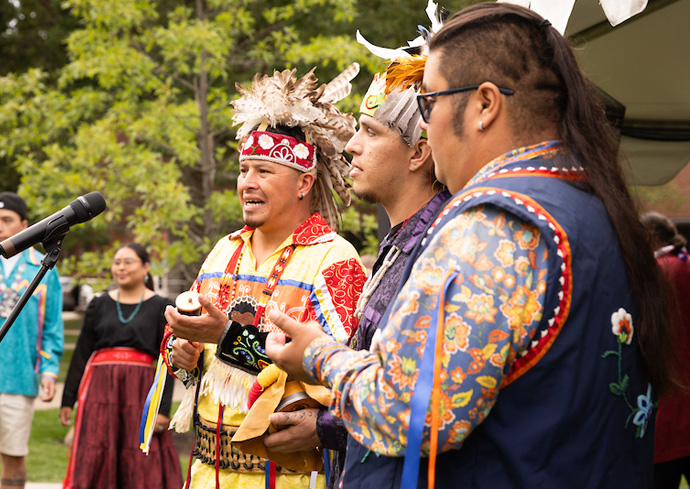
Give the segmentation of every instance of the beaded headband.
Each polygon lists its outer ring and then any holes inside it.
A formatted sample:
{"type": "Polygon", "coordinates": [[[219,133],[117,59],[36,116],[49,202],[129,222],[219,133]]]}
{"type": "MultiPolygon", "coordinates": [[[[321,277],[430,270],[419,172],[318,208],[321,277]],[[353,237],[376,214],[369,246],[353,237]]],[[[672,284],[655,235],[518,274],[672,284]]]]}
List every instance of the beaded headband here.
{"type": "Polygon", "coordinates": [[[396,87],[389,92],[387,90],[387,78],[386,73],[377,73],[360,107],[360,113],[369,115],[379,122],[399,132],[404,140],[411,148],[422,138],[422,131],[418,124],[421,117],[416,100],[417,90],[412,86],[404,88],[396,87]]]}
{"type": "Polygon", "coordinates": [[[248,137],[245,142],[242,149],[239,160],[241,162],[248,159],[261,159],[281,164],[295,169],[302,172],[308,172],[316,166],[315,149],[313,145],[298,140],[290,136],[263,131],[253,131],[248,137]]]}
{"type": "Polygon", "coordinates": [[[338,195],[345,205],[351,204],[350,184],[346,179],[349,173],[349,163],[345,148],[349,140],[355,133],[356,121],[351,114],[342,113],[333,105],[351,92],[351,81],[359,71],[359,64],[353,63],[329,83],[320,86],[313,70],[298,79],[295,75],[296,69],[273,72],[273,76],[256,74],[250,86],[237,85],[240,97],[233,101],[233,124],[238,125],[237,138],[242,145],[241,158],[254,157],[252,151],[258,151],[263,157],[266,152],[279,163],[291,166],[301,171],[316,170],[316,175],[311,210],[320,212],[331,228],[337,231],[339,210],[334,194],[338,195]],[[288,137],[265,132],[261,135],[268,146],[268,138],[272,138],[273,146],[265,148],[254,139],[248,147],[245,140],[251,137],[256,128],[269,130],[280,126],[295,127],[301,129],[308,144],[288,137]],[[287,145],[279,143],[287,140],[287,145]]]}

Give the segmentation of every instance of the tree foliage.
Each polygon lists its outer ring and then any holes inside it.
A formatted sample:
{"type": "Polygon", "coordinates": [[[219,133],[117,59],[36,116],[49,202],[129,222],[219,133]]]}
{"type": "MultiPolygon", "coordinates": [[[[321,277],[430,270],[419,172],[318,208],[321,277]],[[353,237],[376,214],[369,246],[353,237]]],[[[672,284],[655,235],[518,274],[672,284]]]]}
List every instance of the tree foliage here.
{"type": "Polygon", "coordinates": [[[67,52],[63,41],[78,25],[77,19],[62,5],[60,0],[7,0],[0,3],[0,50],[0,75],[22,72],[31,67],[52,71],[61,67],[68,61],[67,52]]]}
{"type": "MultiPolygon", "coordinates": [[[[343,110],[355,110],[374,72],[385,66],[354,41],[354,31],[359,27],[372,42],[394,48],[416,36],[413,25],[428,24],[421,2],[360,2],[345,0],[68,0],[61,5],[71,16],[55,25],[76,27],[63,39],[68,61],[59,67],[37,63],[24,69],[20,66],[0,78],[0,157],[21,175],[20,191],[26,198],[35,217],[46,215],[69,203],[77,195],[99,189],[109,205],[103,215],[71,231],[62,268],[75,269],[78,255],[82,271],[87,263],[104,263],[88,253],[110,253],[109,246],[133,238],[150,246],[165,265],[190,264],[183,271],[187,281],[192,279],[200,261],[218,237],[237,227],[241,216],[235,192],[236,166],[236,144],[229,103],[236,94],[235,83],[247,84],[256,73],[270,73],[275,69],[295,67],[300,75],[315,65],[319,79],[325,82],[355,60],[361,63],[364,73],[355,84],[360,94],[344,101],[343,110]]],[[[10,15],[1,10],[5,23],[10,15]]],[[[21,5],[28,7],[32,2],[22,0],[21,5]]]]}

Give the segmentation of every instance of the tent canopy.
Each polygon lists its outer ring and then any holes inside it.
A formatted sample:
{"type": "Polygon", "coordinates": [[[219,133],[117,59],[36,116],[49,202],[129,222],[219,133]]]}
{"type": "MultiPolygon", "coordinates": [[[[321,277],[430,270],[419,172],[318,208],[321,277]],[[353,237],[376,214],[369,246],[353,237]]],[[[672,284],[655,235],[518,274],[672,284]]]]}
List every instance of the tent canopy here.
{"type": "Polygon", "coordinates": [[[621,151],[630,164],[630,182],[637,185],[660,185],[672,180],[690,160],[690,30],[687,26],[690,16],[690,0],[650,0],[645,10],[614,28],[608,23],[598,0],[577,0],[565,34],[572,42],[580,64],[594,82],[613,100],[611,104],[625,110],[621,128],[621,151]]]}

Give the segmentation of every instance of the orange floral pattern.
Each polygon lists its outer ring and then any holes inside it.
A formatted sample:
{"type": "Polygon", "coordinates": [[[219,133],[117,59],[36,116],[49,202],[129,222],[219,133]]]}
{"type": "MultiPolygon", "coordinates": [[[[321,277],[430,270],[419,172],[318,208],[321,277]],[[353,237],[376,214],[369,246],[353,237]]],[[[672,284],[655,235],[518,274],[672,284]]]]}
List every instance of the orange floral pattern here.
{"type": "MultiPolygon", "coordinates": [[[[437,326],[432,319],[444,277],[449,271],[456,270],[460,272],[446,290],[442,310],[444,315],[442,364],[439,379],[441,387],[439,446],[443,450],[457,449],[476,426],[484,420],[495,403],[501,384],[518,355],[528,348],[533,334],[542,318],[548,255],[547,248],[537,228],[527,225],[515,216],[489,205],[476,207],[461,214],[435,234],[413,268],[409,278],[391,308],[390,317],[381,331],[381,339],[369,353],[360,352],[356,355],[328,339],[317,339],[305,351],[304,366],[311,375],[333,389],[335,394],[331,409],[334,414],[343,418],[348,429],[359,442],[378,453],[390,456],[404,455],[410,412],[409,403],[419,377],[420,360],[430,329],[437,326]]],[[[428,444],[428,420],[421,450],[426,454],[428,444]]]]}

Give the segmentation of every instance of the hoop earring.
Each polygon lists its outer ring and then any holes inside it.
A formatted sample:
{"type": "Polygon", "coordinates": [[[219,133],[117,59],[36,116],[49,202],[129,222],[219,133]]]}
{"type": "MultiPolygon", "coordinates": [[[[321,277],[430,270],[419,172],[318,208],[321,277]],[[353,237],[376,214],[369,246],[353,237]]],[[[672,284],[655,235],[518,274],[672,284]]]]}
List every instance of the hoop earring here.
{"type": "Polygon", "coordinates": [[[483,131],[484,130],[483,121],[484,120],[480,120],[478,123],[478,127],[479,131],[483,131]]]}
{"type": "Polygon", "coordinates": [[[299,197],[299,199],[300,201],[304,199],[305,195],[304,193],[301,193],[299,197]]]}

